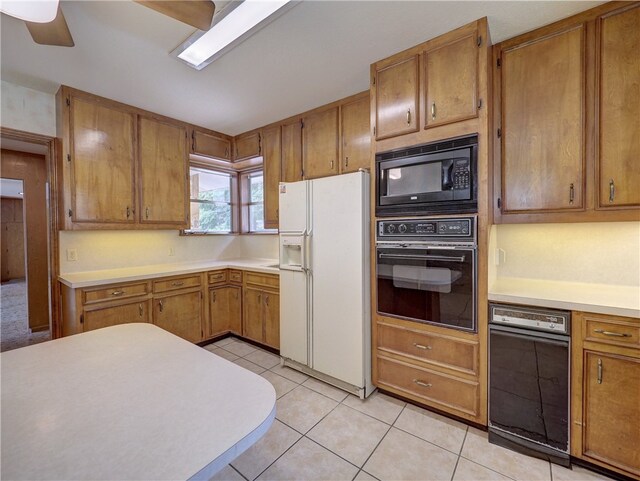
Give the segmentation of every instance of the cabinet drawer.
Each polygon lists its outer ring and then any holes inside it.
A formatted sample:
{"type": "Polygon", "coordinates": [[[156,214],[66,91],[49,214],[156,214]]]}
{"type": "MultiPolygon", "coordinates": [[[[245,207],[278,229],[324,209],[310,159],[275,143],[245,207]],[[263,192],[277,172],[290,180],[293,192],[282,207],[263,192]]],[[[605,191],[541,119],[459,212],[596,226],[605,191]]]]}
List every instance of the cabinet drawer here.
{"type": "Polygon", "coordinates": [[[401,355],[463,372],[467,374],[477,375],[478,343],[471,341],[462,340],[431,333],[380,323],[378,323],[378,350],[401,355]]]}
{"type": "Polygon", "coordinates": [[[252,284],[267,287],[275,288],[279,288],[279,276],[275,275],[265,274],[247,271],[244,275],[247,284],[252,284]]]}
{"type": "Polygon", "coordinates": [[[146,300],[136,301],[114,305],[100,305],[94,306],[84,311],[83,318],[83,331],[88,331],[121,324],[139,322],[150,323],[150,306],[151,300],[145,299],[146,300]]]}
{"type": "Polygon", "coordinates": [[[475,416],[478,411],[478,383],[465,380],[434,371],[417,367],[387,358],[379,356],[377,360],[378,366],[378,385],[384,388],[385,385],[403,393],[418,397],[444,408],[449,411],[453,409],[475,416]]]}
{"type": "Polygon", "coordinates": [[[84,305],[89,304],[117,299],[121,299],[139,296],[144,296],[150,293],[150,282],[141,282],[141,283],[118,285],[113,285],[108,287],[104,287],[82,290],[82,301],[84,305]]]}
{"type": "Polygon", "coordinates": [[[199,287],[201,284],[201,275],[193,275],[195,276],[190,276],[175,278],[158,280],[153,282],[153,292],[158,293],[187,288],[195,287],[199,287]]]}
{"type": "Polygon", "coordinates": [[[232,283],[241,284],[243,280],[243,275],[242,271],[236,270],[230,270],[229,273],[229,282],[232,283]]]}
{"type": "Polygon", "coordinates": [[[584,315],[584,340],[589,341],[622,346],[638,349],[640,349],[640,322],[633,323],[629,318],[628,322],[622,319],[618,320],[611,319],[595,315],[584,315]]]}
{"type": "Polygon", "coordinates": [[[211,284],[215,284],[226,283],[227,281],[227,271],[225,270],[220,270],[218,271],[209,272],[208,275],[208,282],[211,286],[211,284]]]}

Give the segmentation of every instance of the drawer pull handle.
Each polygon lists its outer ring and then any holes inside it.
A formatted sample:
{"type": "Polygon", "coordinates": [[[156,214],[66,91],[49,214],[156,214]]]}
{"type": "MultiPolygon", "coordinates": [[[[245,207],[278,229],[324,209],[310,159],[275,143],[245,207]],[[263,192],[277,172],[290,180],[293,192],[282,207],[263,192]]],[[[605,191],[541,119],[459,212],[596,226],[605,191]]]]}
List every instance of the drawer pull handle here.
{"type": "Polygon", "coordinates": [[[436,106],[435,102],[433,102],[431,108],[431,112],[432,120],[435,120],[436,118],[436,106]]]}
{"type": "Polygon", "coordinates": [[[416,343],[413,343],[413,346],[419,349],[426,350],[431,350],[432,348],[431,346],[427,346],[416,343]]]}
{"type": "Polygon", "coordinates": [[[608,336],[617,337],[631,337],[631,335],[626,333],[620,333],[612,331],[608,331],[601,329],[594,329],[594,332],[608,336]]]}
{"type": "Polygon", "coordinates": [[[142,317],[144,312],[143,309],[143,305],[141,304],[139,304],[139,316],[142,317]]]}
{"type": "Polygon", "coordinates": [[[598,384],[602,384],[603,368],[602,363],[602,359],[598,359],[597,372],[597,382],[598,384]]]}
{"type": "Polygon", "coordinates": [[[162,312],[163,312],[163,302],[161,299],[159,302],[159,311],[162,312]]]}
{"type": "Polygon", "coordinates": [[[116,290],[111,293],[111,295],[116,296],[120,296],[124,294],[126,292],[123,290],[116,290]]]}
{"type": "Polygon", "coordinates": [[[178,287],[184,285],[184,281],[173,281],[171,285],[175,287],[178,287]]]}
{"type": "Polygon", "coordinates": [[[613,179],[610,179],[609,186],[609,202],[612,203],[613,203],[615,195],[615,185],[613,179]]]}
{"type": "Polygon", "coordinates": [[[432,387],[432,385],[431,383],[427,383],[423,381],[416,379],[414,379],[413,382],[418,385],[423,387],[428,388],[432,387]]]}

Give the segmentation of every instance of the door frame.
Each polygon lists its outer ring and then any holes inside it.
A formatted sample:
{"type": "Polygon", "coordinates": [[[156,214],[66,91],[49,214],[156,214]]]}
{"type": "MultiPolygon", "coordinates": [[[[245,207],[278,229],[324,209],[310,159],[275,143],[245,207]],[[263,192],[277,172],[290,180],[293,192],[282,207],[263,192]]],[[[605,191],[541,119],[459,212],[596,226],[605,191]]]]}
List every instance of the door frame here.
{"type": "Polygon", "coordinates": [[[50,325],[51,339],[62,337],[60,318],[60,286],[58,280],[60,266],[59,261],[59,199],[61,194],[60,169],[61,144],[59,138],[28,132],[0,126],[0,137],[12,140],[41,145],[46,148],[45,161],[47,168],[47,180],[49,187],[48,215],[49,219],[49,257],[50,325]]]}

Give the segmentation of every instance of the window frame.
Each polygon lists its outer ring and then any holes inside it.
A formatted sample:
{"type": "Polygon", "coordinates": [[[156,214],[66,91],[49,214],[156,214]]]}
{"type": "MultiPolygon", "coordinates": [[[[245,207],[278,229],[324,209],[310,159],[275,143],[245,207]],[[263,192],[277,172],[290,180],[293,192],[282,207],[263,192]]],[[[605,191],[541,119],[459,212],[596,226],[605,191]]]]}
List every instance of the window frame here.
{"type": "Polygon", "coordinates": [[[250,177],[254,174],[260,174],[263,178],[263,196],[261,204],[263,205],[263,214],[264,212],[264,169],[262,165],[259,167],[245,170],[240,173],[239,186],[240,184],[240,207],[241,229],[241,234],[252,235],[271,235],[278,234],[278,229],[267,229],[252,231],[250,227],[250,206],[254,205],[258,205],[261,203],[252,202],[250,196],[250,177]]]}

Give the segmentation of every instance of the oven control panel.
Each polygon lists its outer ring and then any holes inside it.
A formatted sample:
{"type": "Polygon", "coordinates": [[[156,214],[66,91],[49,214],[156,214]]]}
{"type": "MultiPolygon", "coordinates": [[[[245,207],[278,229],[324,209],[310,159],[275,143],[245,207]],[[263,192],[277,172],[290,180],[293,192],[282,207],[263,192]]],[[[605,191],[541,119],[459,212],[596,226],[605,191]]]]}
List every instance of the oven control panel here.
{"type": "Polygon", "coordinates": [[[436,240],[454,240],[467,242],[475,240],[475,216],[452,218],[391,219],[378,221],[377,226],[377,235],[378,241],[407,239],[413,242],[417,240],[431,241],[436,240]]]}
{"type": "Polygon", "coordinates": [[[490,304],[490,323],[552,332],[569,335],[570,312],[564,311],[495,304],[490,304]]]}

